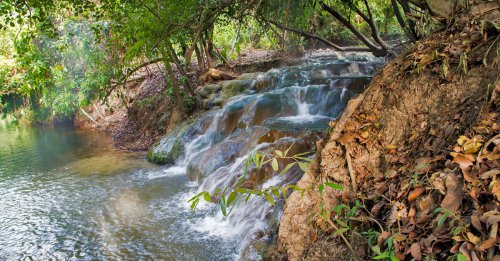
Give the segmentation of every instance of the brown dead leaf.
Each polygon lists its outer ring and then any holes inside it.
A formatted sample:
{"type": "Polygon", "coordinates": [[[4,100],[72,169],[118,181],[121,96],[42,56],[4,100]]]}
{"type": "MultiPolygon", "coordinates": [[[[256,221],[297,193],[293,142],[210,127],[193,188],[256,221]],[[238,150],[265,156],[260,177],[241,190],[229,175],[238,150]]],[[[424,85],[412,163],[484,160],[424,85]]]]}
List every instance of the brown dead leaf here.
{"type": "Polygon", "coordinates": [[[481,222],[492,225],[492,224],[499,223],[500,221],[500,212],[496,211],[489,211],[485,213],[480,217],[481,222]]]}
{"type": "Polygon", "coordinates": [[[485,172],[479,176],[482,179],[486,179],[496,177],[499,173],[500,175],[500,170],[496,169],[492,169],[494,170],[490,170],[486,172],[485,172]]]}
{"type": "Polygon", "coordinates": [[[470,155],[471,154],[466,154],[451,152],[450,154],[453,158],[453,162],[459,164],[460,168],[464,173],[468,172],[468,168],[473,165],[473,163],[475,160],[474,156],[470,155]]]}
{"type": "Polygon", "coordinates": [[[467,259],[467,260],[471,260],[470,250],[468,246],[469,244],[466,242],[462,243],[462,244],[459,249],[460,253],[464,255],[467,259]]]}
{"type": "Polygon", "coordinates": [[[483,231],[481,223],[478,215],[471,215],[471,223],[475,229],[476,229],[481,232],[483,231]]]}
{"type": "Polygon", "coordinates": [[[446,187],[446,195],[442,201],[441,203],[441,207],[453,211],[458,210],[461,204],[463,196],[463,182],[458,175],[454,174],[451,174],[446,177],[445,183],[446,187]]]}
{"type": "Polygon", "coordinates": [[[417,159],[415,163],[416,165],[414,169],[415,171],[416,172],[420,174],[426,173],[432,169],[432,165],[430,164],[432,161],[432,159],[428,157],[423,157],[425,158],[421,158],[417,159]]]}
{"type": "Polygon", "coordinates": [[[495,238],[491,238],[482,242],[476,249],[479,251],[484,251],[490,248],[495,246],[497,241],[497,239],[495,238]]]}
{"type": "Polygon", "coordinates": [[[362,132],[360,136],[365,139],[367,139],[369,136],[369,132],[367,131],[363,131],[365,132],[362,132]]]}
{"type": "Polygon", "coordinates": [[[465,136],[464,135],[460,136],[457,140],[457,144],[460,146],[464,146],[462,145],[469,139],[465,136]]]}
{"type": "Polygon", "coordinates": [[[422,260],[422,255],[420,245],[420,243],[414,243],[411,245],[410,252],[411,256],[416,260],[422,260]]]}
{"type": "Polygon", "coordinates": [[[480,139],[481,138],[475,137],[473,138],[468,140],[464,143],[463,147],[466,154],[472,154],[477,153],[482,146],[483,144],[480,139]]]}
{"type": "Polygon", "coordinates": [[[341,136],[338,140],[341,144],[345,146],[346,145],[351,141],[352,141],[355,136],[356,135],[351,132],[349,132],[341,136]]]}
{"type": "Polygon", "coordinates": [[[412,192],[409,193],[408,197],[408,201],[411,202],[418,198],[423,193],[425,192],[425,188],[421,187],[417,187],[419,188],[415,188],[412,192]]]}
{"type": "Polygon", "coordinates": [[[492,188],[492,192],[499,202],[500,200],[500,182],[497,180],[493,180],[495,181],[492,181],[490,185],[492,188]]]}
{"type": "Polygon", "coordinates": [[[437,177],[433,179],[432,180],[432,184],[435,189],[443,195],[447,194],[446,193],[444,182],[442,178],[441,177],[437,177]]]}
{"type": "Polygon", "coordinates": [[[378,239],[378,243],[377,241],[379,247],[382,247],[383,245],[383,244],[387,238],[391,235],[390,233],[386,231],[381,231],[383,232],[379,235],[378,239]]]}
{"type": "Polygon", "coordinates": [[[457,242],[450,250],[451,253],[455,254],[459,253],[460,242],[462,241],[457,241],[457,242]]]}
{"type": "Polygon", "coordinates": [[[471,232],[467,232],[467,237],[470,242],[476,245],[481,242],[481,238],[476,236],[472,233],[471,232]]]}

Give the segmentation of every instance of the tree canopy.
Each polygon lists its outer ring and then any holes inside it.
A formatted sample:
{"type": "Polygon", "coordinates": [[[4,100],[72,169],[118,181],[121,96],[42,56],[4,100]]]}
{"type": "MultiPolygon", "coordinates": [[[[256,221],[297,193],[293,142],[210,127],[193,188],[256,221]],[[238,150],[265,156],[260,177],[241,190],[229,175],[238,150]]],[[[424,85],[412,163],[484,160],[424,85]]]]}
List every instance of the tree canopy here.
{"type": "Polygon", "coordinates": [[[23,1],[16,0],[0,2],[0,41],[5,48],[0,52],[0,107],[3,113],[16,113],[37,122],[60,117],[71,117],[79,107],[88,105],[91,100],[100,99],[105,103],[111,92],[127,81],[128,77],[143,66],[161,61],[165,69],[168,85],[179,105],[183,99],[192,95],[194,87],[188,76],[192,71],[202,72],[217,65],[236,58],[243,48],[287,49],[296,46],[321,45],[341,51],[369,51],[381,57],[392,51],[394,38],[414,41],[427,33],[418,24],[430,20],[426,15],[429,9],[419,0],[387,0],[379,1],[357,0],[274,0],[266,1],[256,0],[148,1],[144,0],[76,1],[63,0],[23,1]]]}

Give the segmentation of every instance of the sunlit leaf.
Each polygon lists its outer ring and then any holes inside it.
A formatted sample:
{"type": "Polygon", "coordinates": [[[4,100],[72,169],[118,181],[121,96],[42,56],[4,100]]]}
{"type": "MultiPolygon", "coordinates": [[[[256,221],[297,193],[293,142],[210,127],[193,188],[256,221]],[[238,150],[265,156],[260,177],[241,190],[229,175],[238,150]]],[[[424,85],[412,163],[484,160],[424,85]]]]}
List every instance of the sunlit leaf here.
{"type": "Polygon", "coordinates": [[[344,190],[344,187],[340,185],[333,183],[328,182],[323,184],[331,188],[338,190],[344,190]]]}
{"type": "Polygon", "coordinates": [[[270,204],[274,206],[275,204],[274,198],[269,194],[265,194],[266,199],[270,204]]]}
{"type": "Polygon", "coordinates": [[[304,162],[299,162],[298,164],[302,171],[307,172],[309,168],[309,164],[304,162]]]}
{"type": "Polygon", "coordinates": [[[287,173],[293,166],[297,164],[297,162],[291,162],[293,163],[289,163],[280,173],[280,175],[283,175],[287,173]]]}
{"type": "Polygon", "coordinates": [[[272,163],[272,168],[274,171],[278,171],[279,169],[279,167],[278,162],[276,158],[273,158],[272,163]]]}

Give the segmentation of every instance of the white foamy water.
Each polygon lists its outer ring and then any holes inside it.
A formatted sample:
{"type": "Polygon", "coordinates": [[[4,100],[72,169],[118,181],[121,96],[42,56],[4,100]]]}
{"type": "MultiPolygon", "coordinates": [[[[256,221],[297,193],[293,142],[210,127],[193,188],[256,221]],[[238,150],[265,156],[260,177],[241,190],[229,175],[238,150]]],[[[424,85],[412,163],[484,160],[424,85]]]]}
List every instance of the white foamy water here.
{"type": "Polygon", "coordinates": [[[162,178],[172,176],[186,175],[186,167],[180,166],[174,166],[166,169],[160,170],[150,171],[148,174],[149,179],[155,179],[162,178]]]}

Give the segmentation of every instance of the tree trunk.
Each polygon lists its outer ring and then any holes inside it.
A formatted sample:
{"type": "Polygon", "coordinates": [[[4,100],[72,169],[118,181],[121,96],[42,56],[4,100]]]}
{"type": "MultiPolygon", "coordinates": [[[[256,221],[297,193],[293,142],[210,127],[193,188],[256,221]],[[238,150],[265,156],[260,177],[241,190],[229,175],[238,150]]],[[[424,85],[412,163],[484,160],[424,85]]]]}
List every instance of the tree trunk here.
{"type": "Polygon", "coordinates": [[[210,51],[210,45],[207,39],[202,41],[202,46],[205,53],[206,58],[207,66],[208,69],[213,68],[215,67],[215,63],[214,60],[210,51]]]}
{"type": "Polygon", "coordinates": [[[205,63],[204,59],[200,50],[198,47],[198,45],[195,45],[195,52],[197,60],[199,70],[200,74],[207,70],[206,69],[204,65],[205,63]]]}
{"type": "Polygon", "coordinates": [[[162,53],[164,66],[167,73],[167,76],[169,79],[173,89],[175,98],[176,100],[176,105],[178,109],[183,110],[182,101],[182,97],[180,93],[180,89],[174,72],[171,65],[171,61],[169,56],[167,52],[163,47],[161,50],[162,53]]]}
{"type": "Polygon", "coordinates": [[[417,39],[413,34],[410,29],[407,25],[399,9],[399,7],[397,1],[398,0],[391,0],[391,2],[395,15],[400,26],[404,32],[405,34],[411,42],[415,43],[417,39]]]}
{"type": "Polygon", "coordinates": [[[176,65],[176,67],[179,71],[179,72],[186,80],[183,84],[184,88],[186,93],[188,93],[192,96],[194,96],[194,92],[191,86],[189,78],[187,75],[187,74],[182,66],[178,57],[172,45],[168,40],[167,43],[168,52],[170,56],[176,65]]]}

